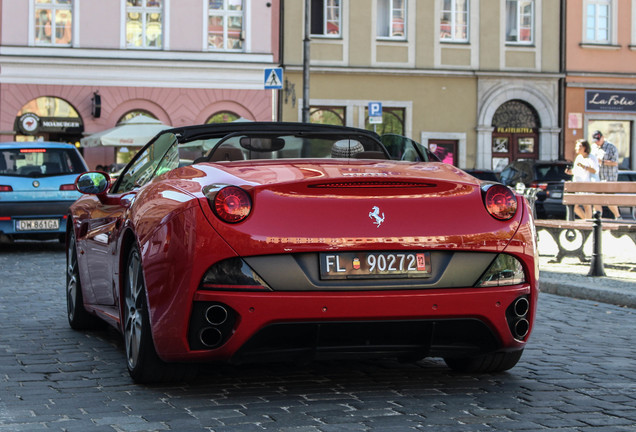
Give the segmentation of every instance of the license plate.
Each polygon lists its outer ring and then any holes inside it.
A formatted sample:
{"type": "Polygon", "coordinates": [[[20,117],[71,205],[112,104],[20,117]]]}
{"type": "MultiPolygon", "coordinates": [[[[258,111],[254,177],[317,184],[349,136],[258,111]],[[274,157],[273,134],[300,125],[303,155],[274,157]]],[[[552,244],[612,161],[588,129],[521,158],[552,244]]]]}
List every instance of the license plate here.
{"type": "Polygon", "coordinates": [[[32,219],[30,220],[16,220],[16,230],[21,231],[42,231],[59,230],[59,219],[32,219]]]}
{"type": "Polygon", "coordinates": [[[555,199],[562,198],[562,192],[560,191],[553,191],[550,193],[550,197],[555,199]]]}
{"type": "Polygon", "coordinates": [[[431,276],[430,252],[341,252],[339,253],[320,253],[320,273],[321,279],[360,279],[383,278],[425,278],[431,276]]]}

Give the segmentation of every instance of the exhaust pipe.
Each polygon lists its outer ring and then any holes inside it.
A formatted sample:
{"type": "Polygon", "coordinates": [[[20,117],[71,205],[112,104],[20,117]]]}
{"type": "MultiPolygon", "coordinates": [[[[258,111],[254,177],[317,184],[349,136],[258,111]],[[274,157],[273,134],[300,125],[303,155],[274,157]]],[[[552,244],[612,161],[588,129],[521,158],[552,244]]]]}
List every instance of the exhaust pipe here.
{"type": "Polygon", "coordinates": [[[222,341],[223,337],[221,331],[215,328],[211,327],[207,327],[202,329],[199,333],[199,341],[205,346],[209,348],[213,348],[219,345],[222,341]]]}
{"type": "Polygon", "coordinates": [[[517,321],[514,326],[515,337],[520,340],[522,339],[528,334],[529,330],[529,322],[527,319],[523,318],[517,321]]]}
{"type": "Polygon", "coordinates": [[[227,309],[223,306],[216,304],[209,307],[205,312],[205,317],[208,323],[212,325],[217,326],[222,324],[226,321],[228,317],[228,313],[227,309]]]}
{"type": "Polygon", "coordinates": [[[513,309],[514,312],[517,317],[525,317],[527,314],[529,310],[529,301],[524,297],[520,297],[520,298],[516,300],[514,304],[513,309]]]}

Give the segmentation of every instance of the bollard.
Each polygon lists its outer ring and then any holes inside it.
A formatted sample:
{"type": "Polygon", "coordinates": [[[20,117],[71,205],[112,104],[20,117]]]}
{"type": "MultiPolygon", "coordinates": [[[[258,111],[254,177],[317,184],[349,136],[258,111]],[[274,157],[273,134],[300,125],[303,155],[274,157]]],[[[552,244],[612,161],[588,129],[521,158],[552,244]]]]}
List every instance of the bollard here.
{"type": "Polygon", "coordinates": [[[602,231],[601,212],[596,211],[593,216],[594,220],[593,233],[593,248],[590,269],[588,276],[606,276],[602,259],[602,231]]]}

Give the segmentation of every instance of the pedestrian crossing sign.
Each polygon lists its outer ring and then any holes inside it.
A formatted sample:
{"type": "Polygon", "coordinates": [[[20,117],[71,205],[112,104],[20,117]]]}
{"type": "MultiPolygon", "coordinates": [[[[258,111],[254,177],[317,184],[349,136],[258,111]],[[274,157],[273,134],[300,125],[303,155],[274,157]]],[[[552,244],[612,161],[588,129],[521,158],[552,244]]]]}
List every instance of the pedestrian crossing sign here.
{"type": "Polygon", "coordinates": [[[283,85],[283,72],[282,68],[269,68],[264,70],[264,89],[282,89],[283,85]]]}

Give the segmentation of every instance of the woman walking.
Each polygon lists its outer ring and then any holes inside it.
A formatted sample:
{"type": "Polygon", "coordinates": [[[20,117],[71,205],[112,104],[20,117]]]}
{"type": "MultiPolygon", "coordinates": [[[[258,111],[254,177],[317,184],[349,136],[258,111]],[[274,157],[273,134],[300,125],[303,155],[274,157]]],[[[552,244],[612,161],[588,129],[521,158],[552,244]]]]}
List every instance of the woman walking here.
{"type": "MultiPolygon", "coordinates": [[[[588,141],[584,140],[577,140],[575,147],[575,152],[577,155],[572,169],[566,169],[566,174],[573,175],[573,181],[578,182],[590,182],[599,181],[598,173],[599,169],[599,165],[598,160],[595,155],[591,154],[591,147],[588,141]]],[[[592,205],[574,205],[574,212],[580,219],[590,219],[592,216],[592,205]]]]}

